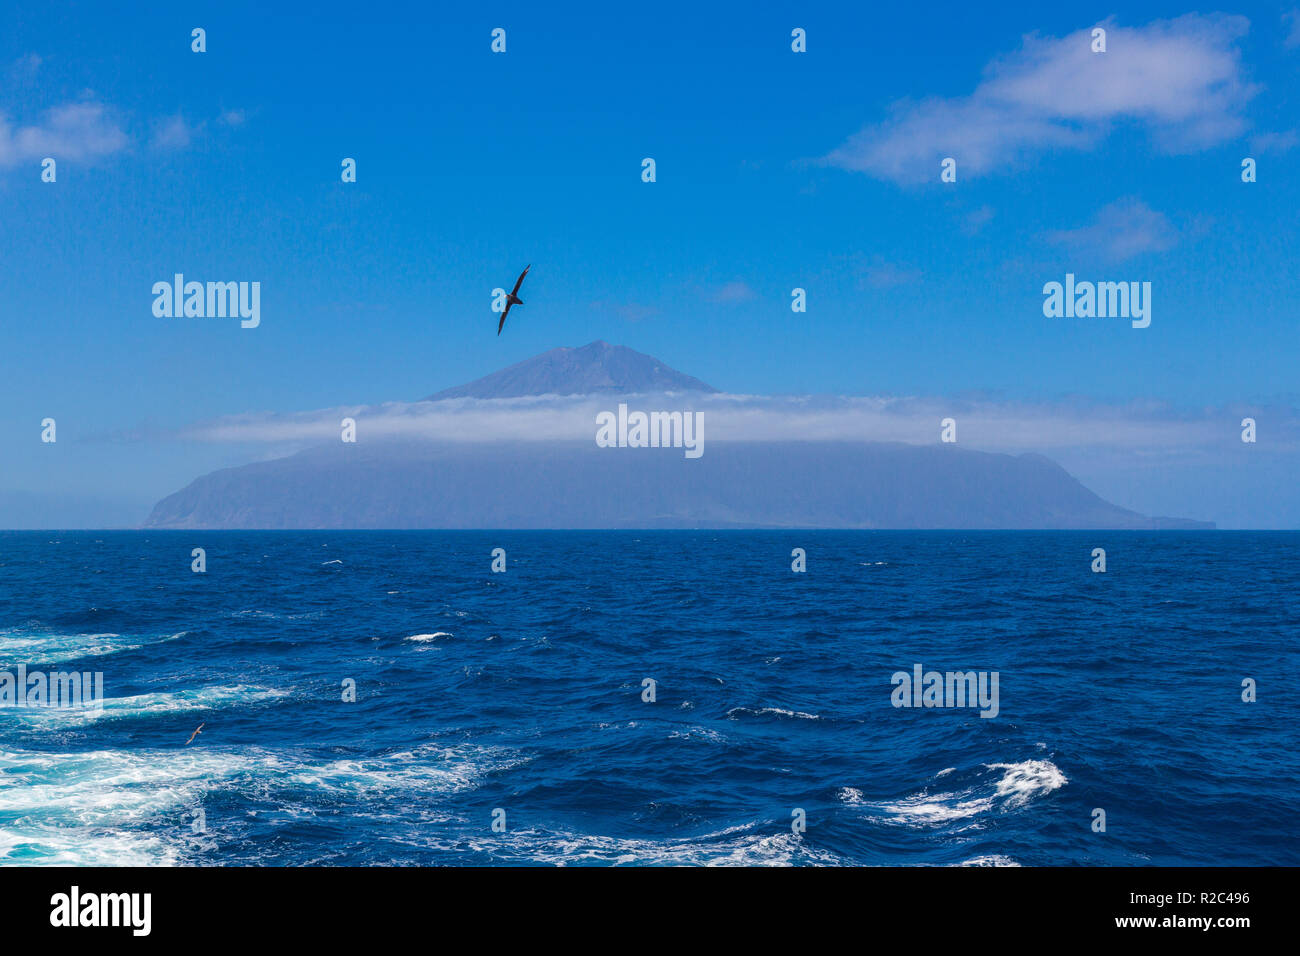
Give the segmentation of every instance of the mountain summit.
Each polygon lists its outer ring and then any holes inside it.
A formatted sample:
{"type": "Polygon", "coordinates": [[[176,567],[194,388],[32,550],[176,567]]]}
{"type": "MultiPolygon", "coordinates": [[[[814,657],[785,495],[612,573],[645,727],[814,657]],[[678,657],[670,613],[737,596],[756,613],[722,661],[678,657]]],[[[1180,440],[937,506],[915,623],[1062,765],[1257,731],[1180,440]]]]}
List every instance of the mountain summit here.
{"type": "Polygon", "coordinates": [[[692,377],[676,371],[653,357],[622,346],[596,341],[580,348],[561,347],[553,349],[464,385],[447,389],[427,397],[426,401],[468,397],[485,399],[545,395],[623,394],[674,391],[717,392],[714,388],[692,377]]]}

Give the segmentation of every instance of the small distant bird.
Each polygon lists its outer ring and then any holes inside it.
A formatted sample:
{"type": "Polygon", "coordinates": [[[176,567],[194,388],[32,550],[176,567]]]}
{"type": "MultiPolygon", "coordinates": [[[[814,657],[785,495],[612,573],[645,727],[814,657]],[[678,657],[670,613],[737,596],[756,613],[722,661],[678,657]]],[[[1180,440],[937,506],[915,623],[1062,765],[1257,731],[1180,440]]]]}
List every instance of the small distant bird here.
{"type": "Polygon", "coordinates": [[[505,309],[501,313],[498,330],[498,336],[500,334],[509,311],[513,305],[523,305],[522,300],[516,295],[520,287],[532,264],[529,264],[519,276],[512,291],[507,296],[505,309]]]}
{"type": "Polygon", "coordinates": [[[198,728],[193,732],[190,738],[186,741],[186,745],[188,745],[200,734],[202,729],[206,722],[200,724],[198,728]]]}

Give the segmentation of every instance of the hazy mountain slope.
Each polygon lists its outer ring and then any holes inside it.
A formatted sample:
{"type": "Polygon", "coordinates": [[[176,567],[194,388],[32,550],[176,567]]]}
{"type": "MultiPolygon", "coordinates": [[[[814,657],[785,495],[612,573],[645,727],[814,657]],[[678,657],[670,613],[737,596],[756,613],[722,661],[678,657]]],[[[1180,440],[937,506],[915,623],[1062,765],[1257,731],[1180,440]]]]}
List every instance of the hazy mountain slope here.
{"type": "Polygon", "coordinates": [[[1007,456],[938,445],[819,443],[713,443],[701,459],[687,460],[675,449],[600,449],[589,443],[443,444],[378,442],[314,449],[283,459],[214,472],[158,503],[147,526],[182,528],[480,528],[773,527],[1019,529],[1208,527],[1199,522],[1147,518],[1105,502],[1049,460],[1038,455],[1007,456]]]}

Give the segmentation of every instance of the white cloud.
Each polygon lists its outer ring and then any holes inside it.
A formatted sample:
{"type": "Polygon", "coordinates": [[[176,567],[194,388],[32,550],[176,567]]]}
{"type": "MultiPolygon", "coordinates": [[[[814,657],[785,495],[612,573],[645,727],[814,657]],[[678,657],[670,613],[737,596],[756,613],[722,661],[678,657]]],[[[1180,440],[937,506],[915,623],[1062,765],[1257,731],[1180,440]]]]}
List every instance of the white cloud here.
{"type": "Polygon", "coordinates": [[[744,281],[732,281],[722,286],[710,295],[711,301],[718,303],[735,303],[749,301],[756,298],[756,294],[744,281]]]}
{"type": "Polygon", "coordinates": [[[920,270],[903,266],[877,257],[865,270],[864,277],[867,283],[874,288],[883,289],[912,284],[920,279],[922,275],[920,270]]]}
{"type": "Polygon", "coordinates": [[[149,144],[156,149],[183,149],[189,146],[196,132],[197,128],[188,123],[183,116],[177,114],[157,124],[149,144]]]}
{"type": "Polygon", "coordinates": [[[996,210],[988,205],[982,205],[965,216],[962,226],[963,233],[972,236],[978,234],[989,223],[995,218],[996,210]]]}
{"type": "Polygon", "coordinates": [[[18,58],[11,64],[10,71],[13,77],[20,80],[34,78],[43,63],[43,59],[37,54],[29,53],[18,58]]]}
{"type": "Polygon", "coordinates": [[[1139,123],[1162,150],[1177,152],[1206,147],[1239,135],[1246,128],[1240,109],[1258,90],[1244,75],[1237,43],[1250,27],[1245,17],[1192,14],[1131,29],[1107,22],[1107,53],[1091,52],[1091,26],[1061,38],[1026,37],[1019,51],[987,66],[983,79],[969,96],[895,102],[888,118],[863,130],[825,158],[830,164],[902,183],[938,180],[939,160],[950,155],[958,160],[959,176],[987,174],[997,168],[1020,164],[1049,149],[1089,149],[1104,138],[1113,122],[1139,123]]]}
{"type": "Polygon", "coordinates": [[[634,302],[621,302],[602,299],[592,302],[591,308],[601,312],[611,312],[628,322],[638,322],[655,317],[659,314],[659,309],[653,306],[634,302]]]}
{"type": "Polygon", "coordinates": [[[1268,132],[1260,133],[1252,137],[1250,141],[1251,153],[1258,154],[1272,153],[1277,154],[1286,152],[1295,147],[1300,140],[1296,130],[1289,130],[1280,132],[1268,132]]]}
{"type": "MultiPolygon", "coordinates": [[[[709,441],[891,441],[918,444],[937,443],[941,418],[957,418],[962,447],[993,451],[1053,453],[1063,449],[1130,450],[1163,458],[1222,453],[1240,446],[1238,423],[1245,414],[1263,414],[1262,410],[1216,409],[1181,410],[1154,403],[1110,404],[1072,400],[1034,403],[983,398],[702,395],[677,393],[664,395],[548,397],[486,400],[471,399],[345,407],[288,415],[246,415],[197,425],[176,436],[185,440],[293,445],[339,441],[341,419],[353,417],[362,441],[392,438],[466,442],[511,441],[593,441],[596,414],[625,402],[631,409],[703,411],[709,441]]],[[[1300,448],[1300,413],[1280,408],[1267,412],[1272,425],[1272,451],[1294,451],[1300,448]]]]}
{"type": "Polygon", "coordinates": [[[1283,42],[1285,47],[1289,49],[1300,46],[1300,8],[1295,8],[1282,14],[1283,21],[1288,27],[1288,33],[1283,42]]]}
{"type": "Polygon", "coordinates": [[[150,144],[154,149],[169,150],[179,150],[188,148],[196,140],[202,136],[213,126],[229,129],[237,129],[246,123],[246,114],[240,110],[225,110],[212,121],[203,120],[192,122],[179,113],[164,119],[155,124],[150,144]]]}
{"type": "Polygon", "coordinates": [[[105,105],[92,101],[85,101],[62,105],[47,111],[40,122],[26,126],[14,126],[4,115],[0,115],[0,167],[12,166],[29,161],[38,161],[47,156],[80,160],[91,159],[119,152],[128,146],[129,138],[105,105]]]}
{"type": "MultiPolygon", "coordinates": [[[[50,157],[83,161],[101,158],[127,150],[132,143],[117,111],[95,99],[88,90],[82,99],[53,108],[45,112],[38,122],[25,125],[15,125],[6,114],[0,112],[0,169],[50,157]]],[[[208,126],[206,122],[193,123],[178,114],[154,123],[149,145],[158,149],[185,149],[208,126]]],[[[245,121],[241,111],[226,111],[217,121],[224,126],[235,128],[245,121]]],[[[35,63],[30,68],[39,65],[39,57],[34,56],[18,61],[35,63]]]]}
{"type": "Polygon", "coordinates": [[[1118,200],[1099,209],[1090,224],[1073,230],[1062,230],[1049,233],[1047,238],[1066,246],[1079,253],[1099,256],[1110,261],[1119,262],[1144,253],[1166,251],[1176,245],[1180,236],[1163,213],[1153,210],[1140,200],[1132,197],[1118,200]]]}

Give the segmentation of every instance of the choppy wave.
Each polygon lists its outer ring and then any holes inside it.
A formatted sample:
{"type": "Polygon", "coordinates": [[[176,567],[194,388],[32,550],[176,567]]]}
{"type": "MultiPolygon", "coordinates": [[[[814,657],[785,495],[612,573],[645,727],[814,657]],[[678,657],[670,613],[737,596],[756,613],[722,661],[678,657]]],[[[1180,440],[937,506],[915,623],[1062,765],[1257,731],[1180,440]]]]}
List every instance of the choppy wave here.
{"type": "Polygon", "coordinates": [[[996,784],[996,797],[1003,799],[1007,808],[1015,808],[1027,804],[1031,799],[1063,787],[1068,781],[1064,774],[1052,763],[1046,760],[1028,760],[1018,763],[1010,764],[998,763],[986,765],[989,769],[1005,771],[1002,777],[996,784]]]}
{"type": "Polygon", "coordinates": [[[1300,809],[1290,764],[1293,703],[1275,699],[1276,720],[1257,720],[1204,664],[1227,659],[1274,683],[1300,666],[1300,646],[1289,640],[1296,608],[1276,595],[1300,593],[1300,534],[1125,534],[1119,542],[1129,574],[1099,582],[1086,563],[1094,533],[798,532],[800,546],[813,542],[825,575],[789,574],[790,532],[539,532],[518,538],[511,575],[487,575],[483,558],[505,532],[230,533],[219,577],[189,575],[176,542],[133,533],[37,535],[0,531],[0,670],[104,672],[104,710],[0,709],[0,863],[719,865],[925,864],[1296,865],[1291,823],[1300,809]],[[915,659],[937,666],[1002,670],[1003,709],[995,720],[957,709],[894,710],[888,674],[915,659]],[[1159,795],[1159,801],[1129,801],[1122,839],[1080,840],[1073,819],[1084,796],[1116,789],[1159,795]],[[638,700],[645,676],[661,682],[657,704],[638,700]],[[806,808],[808,830],[791,834],[789,812],[806,808]],[[509,830],[493,834],[489,812],[507,809],[509,830]],[[206,833],[190,830],[191,812],[206,810],[206,833]],[[1014,574],[985,575],[990,553],[1014,574]],[[1249,614],[1251,637],[1229,623],[1249,614]],[[1158,666],[1167,680],[1134,681],[1158,666]],[[1186,634],[1198,635],[1197,654],[1186,654],[1186,634]],[[1096,653],[1098,627],[1113,652],[1096,653]],[[1212,577],[1178,570],[1213,565],[1212,577]],[[97,570],[86,574],[91,539],[97,570]]]}
{"type": "Polygon", "coordinates": [[[722,829],[686,839],[659,840],[536,829],[513,830],[509,841],[482,839],[469,841],[467,848],[503,862],[564,866],[575,865],[604,865],[783,867],[800,865],[843,866],[846,861],[831,851],[812,844],[804,837],[788,832],[773,832],[756,823],[722,829]]]}
{"type": "Polygon", "coordinates": [[[206,793],[246,770],[257,758],[199,748],[180,751],[93,751],[63,754],[0,751],[0,862],[30,865],[170,865],[180,862],[192,831],[182,813],[199,807],[206,793]]]}
{"type": "Polygon", "coordinates": [[[197,747],[160,750],[99,750],[64,754],[29,751],[0,751],[0,863],[33,865],[174,865],[221,838],[225,828],[247,824],[242,818],[231,824],[217,809],[206,813],[205,836],[193,831],[194,812],[215,794],[238,795],[296,812],[318,800],[334,803],[383,793],[404,798],[405,803],[422,803],[478,786],[488,773],[524,763],[528,758],[503,749],[474,745],[452,747],[430,744],[374,758],[317,761],[259,748],[240,750],[197,747]]]}
{"type": "Polygon", "coordinates": [[[263,703],[288,696],[291,691],[250,685],[208,687],[104,699],[98,706],[0,708],[0,719],[7,716],[32,724],[94,723],[99,721],[140,718],[193,711],[218,710],[234,706],[263,703]]]}
{"type": "MultiPolygon", "coordinates": [[[[942,826],[990,813],[1015,810],[1066,785],[1069,781],[1054,764],[1046,760],[1027,760],[1019,763],[996,763],[982,765],[982,769],[968,776],[973,777],[972,785],[961,790],[932,792],[927,788],[897,800],[868,804],[883,815],[877,821],[917,827],[942,826]]],[[[853,791],[859,795],[857,801],[841,797],[847,802],[862,803],[860,792],[853,791]]],[[[947,777],[952,771],[947,769],[935,777],[947,777]]]]}
{"type": "Polygon", "coordinates": [[[821,715],[777,707],[760,707],[756,708],[744,707],[734,707],[726,712],[727,719],[736,719],[740,717],[764,717],[787,718],[810,720],[822,720],[821,715]]]}
{"type": "Polygon", "coordinates": [[[668,735],[670,739],[702,740],[712,743],[725,743],[727,740],[726,736],[711,728],[697,725],[682,729],[671,730],[668,735]]]}
{"type": "Polygon", "coordinates": [[[0,666],[23,664],[30,668],[141,649],[185,637],[188,632],[184,631],[151,637],[130,636],[112,632],[96,633],[62,633],[24,628],[0,630],[0,666]]]}
{"type": "Polygon", "coordinates": [[[301,764],[286,772],[288,777],[297,784],[329,791],[348,792],[398,790],[433,793],[458,792],[476,787],[487,773],[512,768],[527,762],[529,758],[494,747],[471,745],[452,747],[430,744],[392,753],[379,758],[339,759],[317,765],[301,764]]]}

